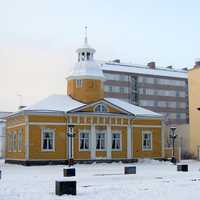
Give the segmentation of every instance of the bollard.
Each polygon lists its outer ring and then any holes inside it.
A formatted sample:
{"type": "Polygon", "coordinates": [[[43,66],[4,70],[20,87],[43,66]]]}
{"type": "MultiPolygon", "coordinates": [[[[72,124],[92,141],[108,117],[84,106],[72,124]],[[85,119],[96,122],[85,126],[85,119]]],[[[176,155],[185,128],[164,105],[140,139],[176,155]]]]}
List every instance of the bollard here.
{"type": "Polygon", "coordinates": [[[130,167],[125,167],[124,170],[124,174],[136,174],[136,166],[128,166],[130,167]]]}
{"type": "Polygon", "coordinates": [[[68,177],[75,176],[75,168],[66,168],[68,169],[64,168],[63,171],[63,173],[64,177],[68,177]]]}
{"type": "Polygon", "coordinates": [[[188,165],[186,164],[180,164],[178,165],[177,166],[177,171],[189,172],[188,171],[188,165]]]}
{"type": "Polygon", "coordinates": [[[56,181],[56,186],[55,191],[56,189],[56,195],[60,195],[58,196],[66,194],[71,195],[76,195],[76,181],[56,181]]]}

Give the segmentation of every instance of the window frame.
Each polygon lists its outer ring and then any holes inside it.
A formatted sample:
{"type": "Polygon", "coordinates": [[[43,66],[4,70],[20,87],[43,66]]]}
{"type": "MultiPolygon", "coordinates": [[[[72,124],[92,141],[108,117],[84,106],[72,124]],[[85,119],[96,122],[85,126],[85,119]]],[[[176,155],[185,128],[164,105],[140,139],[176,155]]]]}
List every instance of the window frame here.
{"type": "Polygon", "coordinates": [[[108,111],[108,106],[102,103],[100,103],[96,105],[93,110],[95,111],[93,112],[102,113],[107,113],[108,111]],[[98,109],[96,108],[100,106],[100,111],[95,110],[98,109]],[[106,111],[103,111],[103,107],[104,107],[106,111]]]}
{"type": "Polygon", "coordinates": [[[22,152],[23,136],[22,137],[23,134],[22,128],[20,128],[19,130],[18,128],[17,142],[17,148],[18,152],[22,152]],[[18,142],[21,141],[21,143],[18,142]],[[20,135],[21,137],[19,137],[20,135]]]}
{"type": "Polygon", "coordinates": [[[12,152],[17,152],[17,134],[15,130],[12,134],[12,152]]]}
{"type": "MultiPolygon", "coordinates": [[[[97,131],[96,134],[96,146],[95,144],[96,148],[95,146],[96,151],[106,151],[107,142],[106,137],[106,131],[97,131]],[[103,148],[97,149],[97,135],[99,134],[104,134],[104,148],[102,149],[103,148]]],[[[101,146],[101,139],[100,141],[100,148],[101,146]]]]}
{"type": "Polygon", "coordinates": [[[112,144],[111,145],[112,151],[122,151],[122,136],[120,131],[113,131],[112,134],[112,141],[111,139],[112,144]],[[119,134],[120,138],[119,137],[120,147],[119,149],[115,148],[112,147],[113,141],[113,135],[115,134],[119,134]]]}
{"type": "MultiPolygon", "coordinates": [[[[82,151],[90,151],[90,145],[91,147],[90,142],[90,130],[80,130],[79,133],[79,149],[80,153],[82,151]],[[80,148],[81,142],[81,134],[84,134],[82,133],[87,134],[88,134],[88,149],[84,149],[86,148],[82,149],[80,148]]],[[[84,140],[85,142],[85,139],[84,140]]]]}
{"type": "Polygon", "coordinates": [[[10,131],[7,136],[7,141],[8,139],[7,144],[7,150],[8,152],[12,152],[12,134],[10,131]]]}
{"type": "Polygon", "coordinates": [[[42,128],[41,131],[41,152],[55,152],[55,143],[56,145],[55,140],[55,129],[47,128],[42,128]],[[53,145],[52,143],[53,148],[51,149],[45,149],[43,148],[44,134],[46,132],[51,132],[53,135],[52,140],[53,138],[53,145]]]}
{"type": "Polygon", "coordinates": [[[76,88],[82,88],[83,86],[83,80],[81,79],[77,79],[75,80],[76,84],[76,88]]]}
{"type": "Polygon", "coordinates": [[[153,141],[152,143],[153,139],[153,137],[152,130],[143,130],[142,133],[142,151],[152,151],[153,148],[152,144],[153,146],[153,141]],[[151,139],[151,143],[149,144],[151,144],[151,148],[148,148],[148,149],[144,147],[144,136],[145,134],[149,134],[151,139]]]}

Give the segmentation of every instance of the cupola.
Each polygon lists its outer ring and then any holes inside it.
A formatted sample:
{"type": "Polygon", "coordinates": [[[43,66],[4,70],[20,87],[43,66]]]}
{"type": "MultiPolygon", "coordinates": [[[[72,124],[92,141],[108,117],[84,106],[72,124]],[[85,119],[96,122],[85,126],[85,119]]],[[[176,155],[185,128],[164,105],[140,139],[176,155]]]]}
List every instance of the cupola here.
{"type": "Polygon", "coordinates": [[[93,48],[88,45],[87,32],[87,27],[85,27],[85,32],[84,45],[76,50],[77,56],[77,62],[72,70],[72,71],[67,78],[67,94],[73,98],[79,101],[86,103],[93,102],[104,98],[104,93],[103,86],[104,76],[102,71],[97,63],[95,62],[94,57],[95,49],[93,48]]]}

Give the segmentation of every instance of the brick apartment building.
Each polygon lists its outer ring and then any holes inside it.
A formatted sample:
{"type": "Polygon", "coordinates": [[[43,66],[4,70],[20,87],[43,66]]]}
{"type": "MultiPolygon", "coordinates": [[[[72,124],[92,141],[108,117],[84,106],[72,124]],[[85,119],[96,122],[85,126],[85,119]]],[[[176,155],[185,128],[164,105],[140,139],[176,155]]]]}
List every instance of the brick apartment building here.
{"type": "Polygon", "coordinates": [[[120,60],[114,60],[116,61],[100,63],[103,70],[106,80],[104,84],[104,89],[106,97],[112,97],[119,98],[126,101],[131,103],[151,110],[157,112],[164,114],[166,124],[183,124],[188,123],[189,118],[188,103],[188,85],[187,70],[188,69],[184,68],[180,70],[175,69],[170,66],[163,68],[157,67],[155,62],[151,62],[144,66],[140,65],[124,64],[120,63],[120,60]]]}

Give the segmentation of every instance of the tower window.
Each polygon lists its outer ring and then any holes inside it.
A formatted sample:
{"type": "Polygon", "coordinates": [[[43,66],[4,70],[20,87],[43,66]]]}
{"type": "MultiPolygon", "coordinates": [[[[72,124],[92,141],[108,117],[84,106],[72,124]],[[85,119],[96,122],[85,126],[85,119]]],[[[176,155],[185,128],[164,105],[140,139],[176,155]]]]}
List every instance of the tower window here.
{"type": "Polygon", "coordinates": [[[87,60],[90,60],[90,54],[91,53],[87,52],[87,60]]]}
{"type": "Polygon", "coordinates": [[[76,88],[82,88],[82,80],[78,79],[77,81],[76,79],[76,88]]]}
{"type": "Polygon", "coordinates": [[[82,52],[81,56],[81,60],[84,61],[85,59],[85,52],[82,52]]]}

